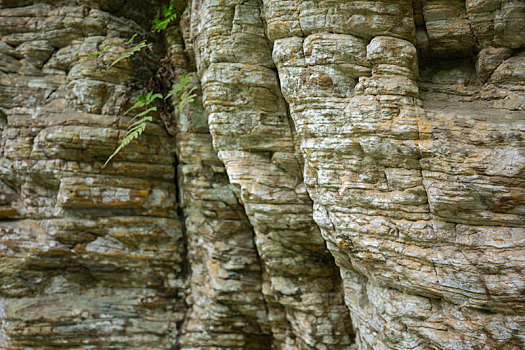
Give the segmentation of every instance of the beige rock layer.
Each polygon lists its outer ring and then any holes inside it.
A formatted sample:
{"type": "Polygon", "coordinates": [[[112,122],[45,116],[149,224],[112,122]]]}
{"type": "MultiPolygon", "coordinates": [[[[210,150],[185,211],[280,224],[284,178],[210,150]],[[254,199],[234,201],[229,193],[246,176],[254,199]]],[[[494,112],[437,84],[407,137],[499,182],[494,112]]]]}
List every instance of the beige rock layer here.
{"type": "MultiPolygon", "coordinates": [[[[253,230],[236,196],[236,189],[229,183],[225,168],[212,147],[212,140],[208,130],[207,117],[202,105],[202,98],[199,91],[195,100],[181,114],[175,109],[177,155],[178,161],[177,171],[179,188],[180,204],[184,218],[187,249],[187,267],[191,272],[189,279],[190,288],[186,300],[187,306],[186,317],[181,330],[183,334],[177,341],[181,349],[211,348],[220,349],[270,349],[272,340],[269,328],[267,309],[263,298],[261,266],[254,242],[253,230]]],[[[175,80],[182,74],[195,75],[184,51],[180,30],[168,30],[166,37],[170,61],[175,70],[175,80]]],[[[197,78],[192,81],[198,85],[197,78]]]]}
{"type": "Polygon", "coordinates": [[[302,180],[300,160],[297,153],[293,125],[288,116],[286,104],[281,94],[271,55],[271,48],[265,35],[264,24],[260,15],[260,4],[256,1],[194,1],[191,7],[190,19],[192,44],[203,89],[204,103],[215,148],[224,163],[231,183],[238,186],[240,198],[255,232],[255,241],[264,271],[265,285],[263,291],[268,307],[270,325],[275,347],[285,349],[348,349],[351,343],[349,315],[343,303],[341,284],[335,265],[313,220],[311,203],[302,180]]]}
{"type": "Polygon", "coordinates": [[[118,49],[98,58],[82,56],[137,33],[145,35],[154,12],[147,4],[135,3],[117,10],[107,2],[88,2],[64,1],[51,4],[19,1],[0,4],[0,100],[1,118],[0,145],[0,289],[0,349],[106,349],[110,348],[169,349],[180,333],[176,325],[184,320],[185,307],[181,296],[183,283],[182,268],[185,255],[182,228],[176,212],[174,169],[175,146],[163,128],[155,124],[150,125],[141,142],[132,144],[106,170],[100,167],[117,145],[118,137],[128,122],[120,111],[129,107],[126,99],[139,91],[127,91],[130,83],[144,84],[155,70],[158,54],[125,60],[111,68],[104,67],[118,55],[118,49]]]}
{"type": "MultiPolygon", "coordinates": [[[[275,14],[290,10],[284,2],[265,1],[269,37],[274,38],[273,58],[277,65],[283,93],[290,105],[305,160],[305,182],[314,203],[314,216],[336,259],[345,285],[345,298],[358,333],[357,342],[360,349],[518,349],[524,345],[523,254],[524,221],[523,200],[523,123],[525,115],[519,101],[523,100],[523,61],[520,54],[510,58],[512,48],[521,47],[513,38],[514,32],[523,26],[520,3],[502,4],[493,10],[506,29],[494,34],[494,42],[502,49],[482,48],[477,65],[478,77],[467,61],[479,49],[462,1],[423,1],[422,10],[428,41],[420,50],[426,58],[419,66],[423,73],[422,90],[418,85],[418,69],[415,28],[418,19],[401,21],[414,13],[411,1],[386,2],[301,2],[296,8],[295,25],[275,14]],[[364,16],[369,19],[366,32],[343,24],[335,30],[329,18],[364,16]],[[313,12],[327,19],[324,27],[309,19],[313,12]],[[393,13],[398,19],[395,31],[389,27],[393,13]],[[492,74],[489,84],[479,84],[492,74]]],[[[475,13],[486,2],[469,2],[466,9],[475,13]]]]}
{"type": "Polygon", "coordinates": [[[180,31],[174,26],[160,37],[146,33],[160,4],[146,1],[4,1],[0,9],[0,349],[106,349],[355,349],[520,349],[525,347],[524,267],[525,211],[525,54],[525,2],[515,0],[307,0],[199,0],[174,2],[181,11],[180,31]],[[149,125],[141,141],[132,143],[106,170],[100,168],[128,123],[122,114],[159,67],[165,51],[175,76],[190,73],[201,89],[195,102],[169,120],[149,125]],[[136,33],[148,37],[154,48],[107,69],[120,48],[96,58],[82,56],[136,33]]]}

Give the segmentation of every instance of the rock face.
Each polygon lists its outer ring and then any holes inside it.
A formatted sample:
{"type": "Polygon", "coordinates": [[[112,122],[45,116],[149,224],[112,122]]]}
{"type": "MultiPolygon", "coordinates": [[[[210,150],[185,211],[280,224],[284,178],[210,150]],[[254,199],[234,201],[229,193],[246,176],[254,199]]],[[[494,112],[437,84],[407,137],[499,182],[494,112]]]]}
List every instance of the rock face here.
{"type": "Polygon", "coordinates": [[[183,231],[176,210],[176,194],[174,176],[175,145],[167,133],[159,125],[152,125],[140,144],[134,144],[106,169],[101,169],[104,159],[116,147],[121,127],[128,121],[119,115],[121,108],[126,108],[129,82],[139,85],[150,78],[155,69],[159,54],[154,52],[148,60],[138,56],[108,69],[103,69],[105,57],[98,60],[83,56],[134,32],[147,33],[139,24],[155,13],[137,3],[120,9],[117,17],[106,4],[63,2],[58,5],[18,1],[1,9],[0,98],[2,122],[0,170],[0,256],[1,316],[0,349],[82,348],[89,349],[116,348],[169,349],[178,337],[177,324],[184,320],[185,306],[182,296],[185,253],[183,231]]]}
{"type": "Polygon", "coordinates": [[[66,0],[62,1],[4,0],[0,9],[0,349],[510,349],[525,348],[525,2],[515,0],[317,1],[295,0],[209,0],[173,1],[181,15],[177,23],[159,35],[148,31],[163,2],[155,1],[66,0]],[[124,113],[145,90],[161,89],[188,73],[199,90],[196,99],[182,111],[165,105],[140,139],[131,143],[107,168],[101,168],[131,121],[124,113]],[[150,47],[108,68],[134,33],[149,41],[150,47]],[[118,44],[99,57],[85,56],[112,44],[118,44]]]}

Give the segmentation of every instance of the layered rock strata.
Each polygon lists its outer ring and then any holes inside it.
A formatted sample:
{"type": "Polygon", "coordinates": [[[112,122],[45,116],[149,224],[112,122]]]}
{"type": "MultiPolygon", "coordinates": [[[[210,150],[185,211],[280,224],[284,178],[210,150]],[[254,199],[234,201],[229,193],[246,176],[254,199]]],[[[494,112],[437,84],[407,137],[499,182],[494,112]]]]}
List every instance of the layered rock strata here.
{"type": "Polygon", "coordinates": [[[238,186],[240,197],[255,232],[255,241],[265,273],[267,286],[263,291],[269,307],[270,327],[280,349],[324,349],[348,348],[350,344],[349,316],[343,302],[340,280],[334,264],[312,216],[312,205],[304,187],[300,162],[296,153],[293,125],[289,119],[286,104],[281,94],[260,12],[260,4],[256,1],[193,2],[191,9],[191,37],[203,88],[203,101],[215,147],[226,168],[231,183],[238,186]]]}
{"type": "Polygon", "coordinates": [[[385,2],[302,2],[294,19],[281,14],[290,12],[289,2],[265,1],[269,37],[274,40],[273,58],[277,63],[283,94],[290,104],[305,161],[305,182],[314,203],[314,216],[336,259],[345,285],[345,298],[358,334],[357,343],[361,349],[471,349],[475,348],[516,349],[523,345],[523,219],[523,106],[524,61],[520,53],[510,59],[511,49],[524,46],[514,36],[524,24],[522,3],[510,2],[488,8],[487,2],[462,2],[424,1],[421,9],[426,31],[417,35],[418,14],[411,1],[385,2]],[[492,9],[496,18],[490,41],[488,29],[483,32],[484,40],[476,39],[481,30],[473,20],[476,13],[492,9]],[[463,68],[480,46],[476,71],[463,68]],[[418,86],[418,48],[421,53],[422,89],[418,86]],[[512,77],[515,85],[495,83],[512,77]],[[498,70],[505,70],[506,78],[499,78],[498,70]],[[512,74],[505,67],[510,64],[516,69],[512,74]],[[436,57],[450,64],[440,66],[436,57]],[[482,84],[491,73],[489,84],[482,84]]]}
{"type": "Polygon", "coordinates": [[[522,349],[525,345],[524,273],[525,103],[525,2],[514,0],[366,0],[207,0],[175,1],[182,20],[160,36],[148,34],[150,23],[160,6],[154,1],[5,1],[0,4],[0,308],[0,348],[277,349],[522,349]],[[100,168],[129,123],[122,114],[168,60],[173,82],[182,74],[191,74],[198,89],[198,98],[179,113],[174,99],[172,119],[161,114],[138,142],[134,142],[105,169],[100,168]],[[134,32],[149,40],[151,48],[107,69],[107,65],[123,50],[119,45],[98,58],[82,56],[128,39],[134,32]]]}
{"type": "MultiPolygon", "coordinates": [[[[179,201],[185,226],[188,276],[190,289],[186,298],[187,308],[185,320],[182,326],[183,335],[177,340],[181,349],[209,348],[248,349],[270,349],[272,340],[269,328],[267,311],[262,292],[262,278],[260,262],[254,243],[253,230],[236,196],[236,189],[230,184],[223,164],[214,151],[200,92],[196,99],[181,112],[176,107],[174,117],[178,164],[177,169],[179,189],[179,201]]],[[[168,54],[171,66],[175,68],[174,81],[182,74],[195,76],[190,60],[185,56],[181,32],[173,28],[166,35],[168,54]]],[[[198,80],[194,79],[193,84],[198,85],[198,80]]],[[[172,102],[177,107],[177,100],[172,102]]]]}
{"type": "Polygon", "coordinates": [[[115,4],[67,1],[54,4],[23,1],[5,4],[0,11],[0,104],[1,108],[0,169],[0,314],[1,320],[0,349],[46,349],[59,348],[106,349],[110,348],[169,349],[178,337],[177,323],[183,322],[185,308],[181,295],[183,262],[185,258],[183,235],[176,211],[174,172],[175,145],[160,125],[150,124],[141,142],[132,144],[104,170],[101,166],[114,149],[129,120],[121,115],[139,89],[130,89],[132,83],[139,87],[147,82],[155,70],[159,57],[158,52],[121,61],[109,69],[106,65],[125,49],[118,48],[99,58],[83,57],[110,44],[127,40],[135,33],[146,37],[149,29],[149,18],[155,14],[150,4],[135,2],[115,8],[115,4]]]}

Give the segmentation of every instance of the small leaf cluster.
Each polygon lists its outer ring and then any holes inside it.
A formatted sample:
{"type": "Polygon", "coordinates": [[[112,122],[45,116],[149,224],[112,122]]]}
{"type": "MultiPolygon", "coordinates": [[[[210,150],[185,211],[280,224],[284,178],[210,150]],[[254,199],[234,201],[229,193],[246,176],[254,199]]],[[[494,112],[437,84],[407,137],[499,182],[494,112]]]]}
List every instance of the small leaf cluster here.
{"type": "MultiPolygon", "coordinates": [[[[132,56],[133,55],[137,52],[141,51],[143,48],[147,47],[146,40],[142,40],[140,43],[134,46],[127,50],[113,61],[110,65],[109,67],[111,67],[118,63],[120,61],[127,58],[132,56]]],[[[137,35],[135,33],[134,35],[131,40],[137,35]]]]}
{"type": "Polygon", "coordinates": [[[162,14],[164,18],[162,19],[157,18],[153,19],[153,25],[151,30],[154,32],[159,32],[166,29],[170,22],[174,21],[175,20],[177,15],[176,10],[174,6],[173,0],[170,0],[169,6],[164,5],[163,8],[162,14]]]}
{"type": "Polygon", "coordinates": [[[133,117],[130,122],[131,122],[127,129],[126,135],[112,154],[107,160],[103,166],[103,168],[125,147],[132,141],[137,138],[145,131],[147,122],[152,122],[153,119],[150,113],[157,111],[157,107],[152,105],[153,101],[159,98],[166,100],[170,97],[174,97],[178,102],[178,109],[181,114],[186,105],[194,101],[196,94],[194,94],[196,87],[189,85],[190,75],[180,75],[180,82],[174,83],[169,93],[165,97],[161,94],[150,91],[145,96],[141,95],[138,96],[138,101],[123,114],[127,115],[133,110],[144,108],[144,110],[133,117]]]}
{"type": "Polygon", "coordinates": [[[196,87],[189,85],[190,75],[181,75],[179,82],[173,84],[171,89],[165,98],[166,99],[172,96],[176,97],[178,100],[178,105],[179,113],[183,113],[182,112],[186,106],[186,105],[194,101],[196,94],[194,94],[196,87]]]}
{"type": "Polygon", "coordinates": [[[145,96],[141,95],[138,96],[138,101],[123,114],[127,115],[132,111],[144,108],[144,110],[133,117],[130,122],[131,122],[127,129],[126,135],[114,152],[107,160],[103,166],[103,168],[125,147],[132,141],[140,136],[145,130],[147,122],[152,122],[153,119],[150,113],[157,111],[157,107],[152,105],[153,101],[159,98],[166,100],[171,97],[178,99],[178,109],[181,114],[186,105],[194,101],[196,94],[194,94],[196,87],[189,85],[190,77],[191,76],[182,74],[178,83],[174,83],[169,93],[165,97],[161,94],[150,91],[145,96]]]}
{"type": "MultiPolygon", "coordinates": [[[[152,104],[158,98],[166,100],[172,96],[177,103],[180,114],[188,104],[194,101],[196,87],[190,85],[190,75],[180,75],[180,81],[173,84],[169,92],[166,96],[150,91],[145,96],[139,95],[136,103],[123,114],[126,115],[133,111],[143,109],[131,119],[130,124],[127,129],[125,136],[115,150],[103,165],[103,168],[107,166],[112,159],[125,147],[144,133],[147,123],[153,121],[151,113],[157,111],[157,107],[152,104]]],[[[166,29],[170,22],[174,21],[177,15],[173,0],[170,0],[169,6],[164,6],[162,13],[163,19],[155,18],[153,21],[152,31],[159,32],[166,29]]],[[[108,67],[112,67],[120,61],[130,57],[144,48],[148,46],[146,40],[143,40],[136,45],[129,48],[115,59],[108,67]]],[[[99,56],[120,44],[112,44],[99,51],[83,56],[99,56]]],[[[130,39],[121,45],[128,46],[133,42],[137,35],[135,33],[130,39]]]]}
{"type": "MultiPolygon", "coordinates": [[[[134,46],[128,49],[123,53],[116,58],[109,66],[110,68],[116,64],[120,61],[133,55],[137,52],[141,51],[143,48],[147,47],[146,40],[142,40],[141,42],[134,46]]],[[[96,56],[100,56],[114,47],[121,45],[126,46],[130,45],[134,40],[137,35],[138,34],[134,34],[129,40],[122,44],[114,43],[116,44],[109,45],[100,51],[81,56],[83,57],[96,56]]]]}
{"type": "Polygon", "coordinates": [[[162,94],[150,92],[145,96],[139,95],[139,100],[129,109],[123,114],[126,115],[133,110],[145,107],[146,109],[136,115],[130,120],[131,124],[127,127],[126,135],[114,152],[106,161],[103,168],[126,146],[133,140],[138,138],[145,130],[147,122],[152,122],[152,116],[148,115],[152,112],[158,111],[156,106],[151,106],[152,102],[158,98],[162,98],[162,94]]]}

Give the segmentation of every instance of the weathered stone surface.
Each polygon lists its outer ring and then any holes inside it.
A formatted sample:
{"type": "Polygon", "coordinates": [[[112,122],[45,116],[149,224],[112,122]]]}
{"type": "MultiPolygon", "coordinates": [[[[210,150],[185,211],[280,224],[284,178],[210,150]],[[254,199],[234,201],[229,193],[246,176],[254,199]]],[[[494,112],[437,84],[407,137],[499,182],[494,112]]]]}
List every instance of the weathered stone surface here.
{"type": "Polygon", "coordinates": [[[525,347],[525,143],[525,2],[515,0],[220,0],[175,1],[181,21],[159,36],[147,33],[160,3],[140,0],[24,1],[4,0],[0,7],[0,349],[82,348],[171,349],[520,349],[525,347]],[[173,69],[172,83],[181,74],[191,74],[199,96],[179,114],[175,106],[171,121],[163,115],[105,169],[100,168],[130,122],[123,114],[157,70],[173,69]],[[151,41],[151,49],[106,68],[124,49],[118,46],[97,58],[82,56],[129,38],[134,32],[151,41]]]}
{"type": "Polygon", "coordinates": [[[286,104],[280,92],[277,76],[274,70],[269,42],[266,38],[258,1],[223,1],[195,2],[191,9],[192,36],[202,82],[205,106],[215,148],[224,164],[231,183],[239,187],[239,196],[255,232],[255,242],[264,270],[264,283],[263,292],[268,308],[270,325],[275,347],[285,349],[348,349],[351,343],[349,318],[343,302],[340,281],[335,265],[313,220],[311,203],[303,184],[300,164],[297,158],[293,127],[288,116],[286,104]],[[245,54],[244,46],[235,45],[237,38],[245,38],[249,35],[258,37],[253,42],[250,55],[245,54]],[[210,21],[203,22],[209,12],[214,14],[210,21]]]}
{"type": "MultiPolygon", "coordinates": [[[[427,46],[418,51],[431,53],[421,66],[424,84],[418,86],[417,52],[413,37],[398,38],[393,34],[375,37],[367,44],[366,59],[361,65],[371,67],[371,75],[364,72],[354,78],[360,80],[349,95],[333,93],[328,100],[323,87],[297,80],[298,73],[310,70],[316,59],[305,59],[306,55],[320,53],[300,47],[310,38],[280,38],[274,42],[274,53],[284,96],[290,104],[305,160],[305,183],[314,203],[314,216],[340,269],[345,289],[345,300],[351,312],[359,347],[363,349],[430,349],[518,348],[523,346],[523,297],[523,249],[520,243],[524,234],[523,221],[523,120],[523,110],[518,101],[523,98],[520,55],[511,57],[509,48],[485,49],[478,59],[478,74],[483,81],[492,74],[489,85],[469,86],[475,69],[464,65],[457,68],[458,61],[440,64],[432,56],[446,59],[473,55],[477,49],[462,2],[424,1],[422,9],[429,40],[427,46]],[[497,318],[502,326],[497,330],[485,326],[491,317],[497,318]],[[507,235],[510,246],[502,247],[499,239],[507,235]],[[296,49],[286,55],[280,54],[292,46],[296,49]]],[[[340,72],[333,69],[325,81],[341,81],[340,72]]],[[[355,42],[368,37],[355,32],[355,42]]],[[[513,28],[521,26],[521,22],[508,24],[513,28]]],[[[329,41],[333,34],[325,33],[323,37],[329,41]]],[[[355,55],[345,63],[353,63],[355,55]]]]}
{"type": "MultiPolygon", "coordinates": [[[[187,249],[187,263],[191,271],[189,277],[190,291],[186,301],[188,307],[186,317],[181,330],[183,334],[177,341],[181,349],[211,348],[220,349],[268,349],[272,346],[266,305],[262,293],[262,278],[260,261],[255,247],[253,230],[236,195],[237,190],[229,183],[225,168],[212,147],[212,139],[208,129],[206,114],[202,106],[201,93],[182,113],[175,113],[178,164],[177,169],[181,210],[184,217],[187,249]]],[[[177,74],[189,74],[191,69],[184,54],[180,32],[170,31],[167,36],[169,56],[177,74]]],[[[195,73],[191,72],[195,82],[195,73]]]]}
{"type": "MultiPolygon", "coordinates": [[[[138,56],[111,68],[103,68],[109,57],[82,57],[119,38],[127,40],[132,32],[147,33],[133,20],[146,19],[154,13],[148,6],[135,4],[135,14],[127,16],[125,10],[116,15],[97,8],[103,3],[78,5],[74,1],[61,1],[53,5],[35,2],[0,5],[2,46],[0,73],[1,144],[0,151],[0,315],[1,320],[0,343],[1,349],[106,348],[168,349],[175,343],[184,314],[182,269],[185,253],[182,227],[176,212],[174,169],[175,146],[162,127],[151,125],[140,143],[134,143],[105,170],[100,167],[115,147],[125,121],[118,110],[126,107],[126,86],[131,79],[143,85],[153,72],[154,63],[138,56]]],[[[115,51],[106,54],[115,58],[115,51]]]]}

